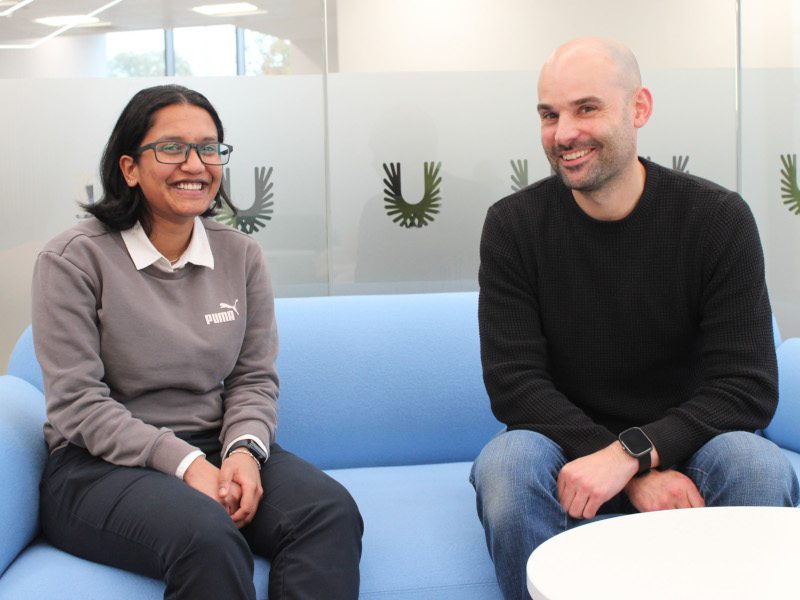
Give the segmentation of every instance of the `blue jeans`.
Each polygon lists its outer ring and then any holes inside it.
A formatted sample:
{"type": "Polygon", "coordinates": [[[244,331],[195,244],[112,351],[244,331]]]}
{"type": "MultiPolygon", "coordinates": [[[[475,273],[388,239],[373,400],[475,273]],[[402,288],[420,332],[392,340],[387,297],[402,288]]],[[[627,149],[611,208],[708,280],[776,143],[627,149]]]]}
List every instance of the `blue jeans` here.
{"type": "MultiPolygon", "coordinates": [[[[484,527],[487,545],[494,564],[498,582],[506,600],[529,599],[526,587],[526,562],[533,550],[546,540],[570,528],[591,521],[574,519],[568,516],[559,504],[557,493],[557,476],[567,460],[560,446],[541,434],[524,429],[501,432],[485,446],[473,465],[470,480],[476,491],[478,515],[484,527]]],[[[757,435],[745,432],[730,432],[713,438],[677,469],[693,480],[708,506],[796,506],[800,501],[797,476],[787,458],[775,444],[757,435]]],[[[623,492],[602,506],[597,519],[622,513],[637,512],[623,492]]]]}

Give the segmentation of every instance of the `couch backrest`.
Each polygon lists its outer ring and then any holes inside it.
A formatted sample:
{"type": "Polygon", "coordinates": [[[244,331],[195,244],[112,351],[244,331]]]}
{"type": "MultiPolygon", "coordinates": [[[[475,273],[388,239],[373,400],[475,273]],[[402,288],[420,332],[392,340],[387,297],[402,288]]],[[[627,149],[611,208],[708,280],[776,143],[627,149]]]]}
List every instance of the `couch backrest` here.
{"type": "Polygon", "coordinates": [[[800,338],[789,338],[783,342],[777,351],[779,383],[779,403],[771,424],[763,431],[766,437],[782,447],[800,453],[800,338]]]}
{"type": "Polygon", "coordinates": [[[777,321],[773,313],[772,319],[773,333],[774,344],[776,349],[780,346],[781,342],[782,342],[781,335],[777,321]]]}
{"type": "Polygon", "coordinates": [[[30,324],[21,335],[14,347],[8,365],[8,374],[13,375],[26,381],[41,391],[43,391],[42,373],[34,352],[32,332],[30,324]]]}
{"type": "Polygon", "coordinates": [[[44,403],[41,392],[29,383],[11,375],[0,375],[0,438],[3,444],[3,450],[0,454],[0,471],[3,475],[3,484],[0,488],[0,575],[19,553],[39,531],[38,515],[39,503],[38,486],[47,453],[41,429],[45,419],[44,403]]]}
{"type": "MultiPolygon", "coordinates": [[[[281,381],[278,440],[283,446],[323,468],[449,462],[474,459],[485,442],[503,426],[493,418],[482,381],[477,326],[477,293],[459,293],[292,298],[275,300],[280,342],[278,370],[281,381]]],[[[34,354],[30,326],[21,336],[11,355],[8,372],[42,389],[42,375],[34,354]]]]}
{"type": "Polygon", "coordinates": [[[329,297],[282,299],[275,303],[281,346],[278,364],[281,388],[278,441],[287,449],[324,468],[464,461],[474,459],[487,440],[503,426],[493,418],[482,380],[477,323],[477,293],[458,293],[329,297]]]}

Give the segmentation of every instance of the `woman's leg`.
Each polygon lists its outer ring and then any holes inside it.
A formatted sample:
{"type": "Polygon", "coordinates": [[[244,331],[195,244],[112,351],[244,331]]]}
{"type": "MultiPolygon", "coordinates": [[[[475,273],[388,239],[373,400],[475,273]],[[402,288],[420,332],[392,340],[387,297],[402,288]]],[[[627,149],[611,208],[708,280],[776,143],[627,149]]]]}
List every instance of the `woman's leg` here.
{"type": "Polygon", "coordinates": [[[90,455],[86,450],[70,445],[50,455],[44,473],[41,486],[41,518],[45,537],[56,547],[89,560],[121,568],[164,580],[166,584],[165,598],[171,600],[197,600],[208,599],[255,600],[252,555],[244,539],[224,509],[217,503],[175,477],[144,468],[118,467],[90,455]]]}
{"type": "Polygon", "coordinates": [[[271,448],[270,457],[261,472],[264,494],[254,520],[241,531],[254,551],[271,560],[269,600],[357,600],[359,588],[359,564],[361,553],[362,520],[355,502],[343,486],[315,467],[274,444],[271,448]]]}

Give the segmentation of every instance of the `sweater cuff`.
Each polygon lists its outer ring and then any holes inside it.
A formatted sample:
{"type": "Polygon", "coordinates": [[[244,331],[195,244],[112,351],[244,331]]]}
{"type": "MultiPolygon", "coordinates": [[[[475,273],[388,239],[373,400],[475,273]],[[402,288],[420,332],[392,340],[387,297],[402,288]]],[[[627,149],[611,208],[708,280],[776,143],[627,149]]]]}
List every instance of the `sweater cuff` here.
{"type": "Polygon", "coordinates": [[[175,436],[173,432],[169,430],[162,430],[163,434],[158,438],[154,444],[149,458],[147,462],[147,466],[164,473],[175,476],[182,461],[190,454],[198,449],[187,442],[175,436]]]}
{"type": "Polygon", "coordinates": [[[180,462],[175,474],[178,478],[183,479],[185,474],[189,467],[194,461],[197,458],[206,455],[200,450],[195,450],[187,455],[184,459],[180,462]]]}

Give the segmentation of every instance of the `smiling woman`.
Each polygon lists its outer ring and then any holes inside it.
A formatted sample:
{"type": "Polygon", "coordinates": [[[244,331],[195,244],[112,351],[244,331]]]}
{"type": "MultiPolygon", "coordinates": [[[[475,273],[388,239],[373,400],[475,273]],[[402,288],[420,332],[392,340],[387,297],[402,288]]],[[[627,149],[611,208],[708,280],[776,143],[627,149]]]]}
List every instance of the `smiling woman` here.
{"type": "Polygon", "coordinates": [[[253,551],[270,559],[269,598],[303,597],[354,600],[358,595],[362,524],[356,504],[340,484],[275,444],[278,380],[275,368],[277,341],[271,280],[261,249],[252,238],[209,217],[223,204],[235,211],[221,186],[222,170],[231,155],[218,114],[204,95],[177,85],[143,89],[130,100],[114,127],[102,159],[103,199],[85,209],[94,216],[51,240],[37,258],[33,284],[33,337],[43,374],[47,411],[45,438],[51,452],[42,479],[41,527],[50,544],[78,556],[165,580],[167,598],[254,600],[253,551]]]}

